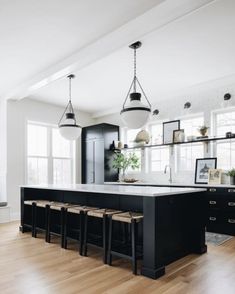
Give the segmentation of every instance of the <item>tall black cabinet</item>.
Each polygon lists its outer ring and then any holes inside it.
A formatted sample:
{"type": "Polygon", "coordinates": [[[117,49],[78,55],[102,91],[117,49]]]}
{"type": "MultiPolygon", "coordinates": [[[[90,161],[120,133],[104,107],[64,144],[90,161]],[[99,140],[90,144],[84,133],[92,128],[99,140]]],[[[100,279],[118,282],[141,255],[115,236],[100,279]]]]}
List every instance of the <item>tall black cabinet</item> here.
{"type": "Polygon", "coordinates": [[[91,126],[82,128],[82,183],[87,184],[102,184],[106,182],[118,181],[118,171],[112,167],[112,162],[114,154],[112,148],[112,144],[114,140],[119,140],[119,126],[103,123],[95,125],[91,126]]]}

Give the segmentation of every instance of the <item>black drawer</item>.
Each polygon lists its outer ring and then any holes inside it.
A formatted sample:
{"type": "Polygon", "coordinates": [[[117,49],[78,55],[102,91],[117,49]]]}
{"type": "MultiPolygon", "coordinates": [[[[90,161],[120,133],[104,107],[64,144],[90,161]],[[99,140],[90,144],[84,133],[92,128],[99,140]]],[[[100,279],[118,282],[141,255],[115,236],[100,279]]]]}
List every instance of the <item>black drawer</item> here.
{"type": "Polygon", "coordinates": [[[214,210],[210,210],[208,214],[207,221],[207,231],[212,232],[218,233],[231,235],[235,235],[235,213],[226,213],[219,211],[214,210]]]}

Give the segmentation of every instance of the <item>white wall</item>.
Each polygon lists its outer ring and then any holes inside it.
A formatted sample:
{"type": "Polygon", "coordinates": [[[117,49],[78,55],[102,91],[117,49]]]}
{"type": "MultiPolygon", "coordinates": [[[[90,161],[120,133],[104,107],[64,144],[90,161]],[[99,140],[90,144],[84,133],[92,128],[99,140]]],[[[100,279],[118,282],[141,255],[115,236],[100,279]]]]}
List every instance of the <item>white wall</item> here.
{"type": "MultiPolygon", "coordinates": [[[[216,111],[222,108],[221,103],[222,103],[224,94],[228,92],[232,95],[231,101],[231,105],[235,107],[235,85],[229,85],[222,88],[216,88],[210,89],[208,85],[208,91],[196,89],[194,93],[189,96],[185,97],[181,96],[172,97],[171,101],[167,100],[166,102],[160,100],[158,105],[153,105],[153,110],[157,108],[160,112],[158,116],[152,116],[150,122],[159,121],[166,121],[188,116],[193,116],[193,114],[200,114],[198,113],[204,114],[205,124],[210,127],[209,131],[213,130],[212,129],[212,111],[216,111]],[[191,114],[185,115],[183,108],[185,102],[190,101],[192,105],[190,113],[191,114]]],[[[140,180],[151,182],[164,183],[168,183],[169,175],[162,172],[148,173],[143,172],[139,173],[128,174],[130,177],[134,177],[140,180]]],[[[173,181],[184,184],[190,184],[194,182],[194,171],[177,173],[174,171],[173,164],[175,161],[173,152],[170,157],[170,162],[172,166],[173,176],[173,181]]],[[[121,120],[119,113],[115,113],[101,117],[95,119],[96,123],[100,123],[104,122],[124,126],[121,120]]],[[[144,160],[145,153],[142,151],[142,160],[144,160]]],[[[223,177],[224,182],[228,181],[228,177],[223,177]]],[[[210,156],[210,154],[208,153],[205,155],[210,156]]],[[[149,98],[151,102],[151,97],[149,97],[149,98]]],[[[120,104],[120,109],[122,107],[120,104]]]]}
{"type": "MultiPolygon", "coordinates": [[[[7,106],[7,199],[8,203],[11,208],[11,219],[19,219],[20,199],[20,185],[25,183],[25,176],[26,162],[25,158],[26,130],[26,124],[27,120],[42,122],[50,124],[57,124],[64,110],[64,108],[49,104],[39,102],[29,99],[25,99],[18,101],[8,101],[7,106]]],[[[78,121],[81,126],[85,126],[93,124],[90,114],[79,112],[77,114],[78,121]]],[[[81,177],[81,158],[80,151],[81,145],[79,139],[77,145],[77,157],[76,161],[77,171],[77,181],[79,184],[81,177]]]]}

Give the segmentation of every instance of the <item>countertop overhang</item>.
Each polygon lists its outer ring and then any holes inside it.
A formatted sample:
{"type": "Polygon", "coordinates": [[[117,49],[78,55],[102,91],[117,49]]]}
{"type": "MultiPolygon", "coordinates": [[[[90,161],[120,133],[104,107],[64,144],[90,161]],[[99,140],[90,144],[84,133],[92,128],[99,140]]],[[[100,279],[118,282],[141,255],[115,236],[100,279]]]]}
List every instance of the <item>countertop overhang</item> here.
{"type": "Polygon", "coordinates": [[[85,184],[63,185],[59,185],[50,184],[46,185],[22,185],[21,188],[43,189],[56,190],[67,191],[84,192],[104,194],[111,194],[126,195],[139,196],[156,197],[172,195],[177,195],[191,193],[205,192],[207,190],[203,188],[188,188],[166,187],[139,186],[117,185],[109,185],[85,184]]]}

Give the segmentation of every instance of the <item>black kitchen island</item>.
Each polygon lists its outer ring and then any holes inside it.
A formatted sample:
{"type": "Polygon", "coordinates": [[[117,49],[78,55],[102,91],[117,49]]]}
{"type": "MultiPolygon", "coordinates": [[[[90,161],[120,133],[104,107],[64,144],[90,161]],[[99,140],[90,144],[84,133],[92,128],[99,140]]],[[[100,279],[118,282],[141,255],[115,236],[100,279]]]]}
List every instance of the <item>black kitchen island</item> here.
{"type": "MultiPolygon", "coordinates": [[[[208,250],[205,242],[206,206],[205,194],[206,189],[182,188],[160,187],[143,187],[129,186],[107,185],[95,185],[77,184],[79,185],[59,186],[55,185],[35,186],[26,185],[21,187],[21,229],[23,232],[27,229],[30,222],[30,212],[24,205],[24,200],[45,200],[66,202],[102,208],[111,208],[126,211],[142,212],[144,216],[143,228],[139,233],[143,241],[143,252],[142,275],[155,279],[165,274],[165,266],[174,261],[191,253],[203,254],[208,250]]],[[[43,218],[39,224],[43,229],[44,223],[43,218]]]]}

